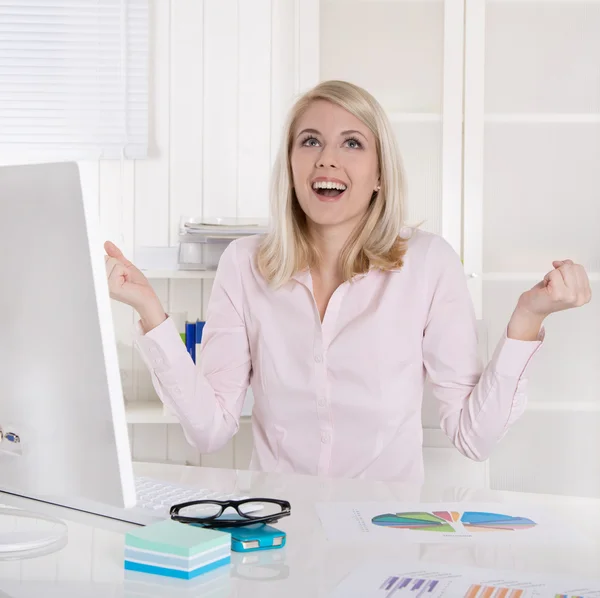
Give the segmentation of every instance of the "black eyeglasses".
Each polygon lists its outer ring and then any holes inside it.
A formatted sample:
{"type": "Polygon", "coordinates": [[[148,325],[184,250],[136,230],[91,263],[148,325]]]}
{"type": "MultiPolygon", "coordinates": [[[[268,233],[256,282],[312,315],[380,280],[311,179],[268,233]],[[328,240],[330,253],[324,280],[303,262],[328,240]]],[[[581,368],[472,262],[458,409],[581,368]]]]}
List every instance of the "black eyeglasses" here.
{"type": "Polygon", "coordinates": [[[184,523],[203,525],[207,527],[237,527],[260,523],[273,523],[290,514],[291,508],[289,501],[267,498],[254,498],[250,499],[225,501],[209,500],[199,500],[173,505],[170,509],[170,516],[172,520],[184,523]],[[227,509],[232,509],[237,513],[232,516],[221,517],[227,509]]]}

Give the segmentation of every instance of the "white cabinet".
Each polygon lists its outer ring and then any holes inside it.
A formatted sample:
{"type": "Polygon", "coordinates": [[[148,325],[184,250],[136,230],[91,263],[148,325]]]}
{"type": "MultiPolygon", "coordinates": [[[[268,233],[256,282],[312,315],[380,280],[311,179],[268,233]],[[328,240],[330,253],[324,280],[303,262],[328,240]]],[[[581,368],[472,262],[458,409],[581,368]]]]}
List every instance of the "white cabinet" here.
{"type": "MultiPolygon", "coordinates": [[[[491,355],[521,293],[537,283],[552,266],[552,260],[570,258],[586,266],[596,295],[600,290],[600,75],[600,3],[596,0],[321,0],[320,79],[345,78],[367,88],[381,102],[393,122],[404,160],[408,185],[407,220],[411,223],[426,219],[423,228],[442,234],[462,256],[471,295],[486,338],[481,353],[491,355]]],[[[530,370],[528,412],[501,443],[489,461],[489,481],[493,488],[600,495],[600,482],[588,480],[584,472],[593,472],[593,479],[600,479],[600,443],[590,431],[600,424],[600,342],[600,307],[597,301],[581,309],[553,315],[546,321],[547,339],[530,370]]],[[[423,415],[425,429],[437,426],[437,412],[426,394],[423,415]]],[[[442,448],[437,447],[429,467],[439,469],[442,448]]],[[[456,463],[450,467],[464,472],[463,480],[473,479],[465,466],[456,463]]]]}
{"type": "MultiPolygon", "coordinates": [[[[597,232],[600,216],[600,4],[596,1],[563,1],[466,0],[464,199],[465,226],[463,231],[465,268],[479,275],[470,282],[492,343],[498,338],[521,292],[533,286],[552,266],[552,260],[570,258],[586,266],[596,296],[600,290],[600,239],[597,232]]],[[[595,301],[581,309],[553,315],[546,321],[547,339],[530,370],[528,411],[490,458],[490,484],[495,488],[600,496],[600,443],[593,431],[600,423],[600,362],[600,305],[595,301]]]]}

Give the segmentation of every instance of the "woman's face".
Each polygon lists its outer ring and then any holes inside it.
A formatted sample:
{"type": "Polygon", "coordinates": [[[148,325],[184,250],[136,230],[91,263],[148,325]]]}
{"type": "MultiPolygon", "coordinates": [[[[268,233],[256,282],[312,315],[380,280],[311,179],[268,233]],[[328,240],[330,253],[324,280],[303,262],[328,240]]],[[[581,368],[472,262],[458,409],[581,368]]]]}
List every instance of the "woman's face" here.
{"type": "Polygon", "coordinates": [[[301,207],[311,224],[323,227],[355,226],[367,210],[373,194],[379,184],[379,172],[375,137],[364,123],[341,107],[324,100],[315,100],[298,120],[293,134],[290,158],[295,192],[301,207]]]}

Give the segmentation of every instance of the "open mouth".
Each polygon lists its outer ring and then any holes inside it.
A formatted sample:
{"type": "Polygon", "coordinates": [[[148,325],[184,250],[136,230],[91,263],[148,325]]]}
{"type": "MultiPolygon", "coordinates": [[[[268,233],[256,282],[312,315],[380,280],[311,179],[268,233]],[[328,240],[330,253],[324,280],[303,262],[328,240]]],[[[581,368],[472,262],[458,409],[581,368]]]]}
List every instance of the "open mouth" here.
{"type": "Polygon", "coordinates": [[[324,199],[329,199],[329,200],[337,198],[343,194],[347,188],[343,183],[327,181],[320,181],[313,183],[312,188],[315,193],[320,197],[324,199]]]}

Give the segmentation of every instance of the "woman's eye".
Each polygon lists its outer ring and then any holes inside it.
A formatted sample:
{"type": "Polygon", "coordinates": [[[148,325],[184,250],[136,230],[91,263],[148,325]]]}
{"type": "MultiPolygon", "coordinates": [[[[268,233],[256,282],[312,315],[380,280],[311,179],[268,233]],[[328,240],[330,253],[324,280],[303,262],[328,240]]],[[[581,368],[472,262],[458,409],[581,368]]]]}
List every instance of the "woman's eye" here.
{"type": "Polygon", "coordinates": [[[346,142],[349,148],[354,149],[360,149],[362,146],[358,140],[354,139],[348,139],[346,142]]]}
{"type": "Polygon", "coordinates": [[[303,141],[303,145],[305,146],[312,147],[317,147],[319,143],[317,139],[313,137],[309,137],[303,141]]]}

